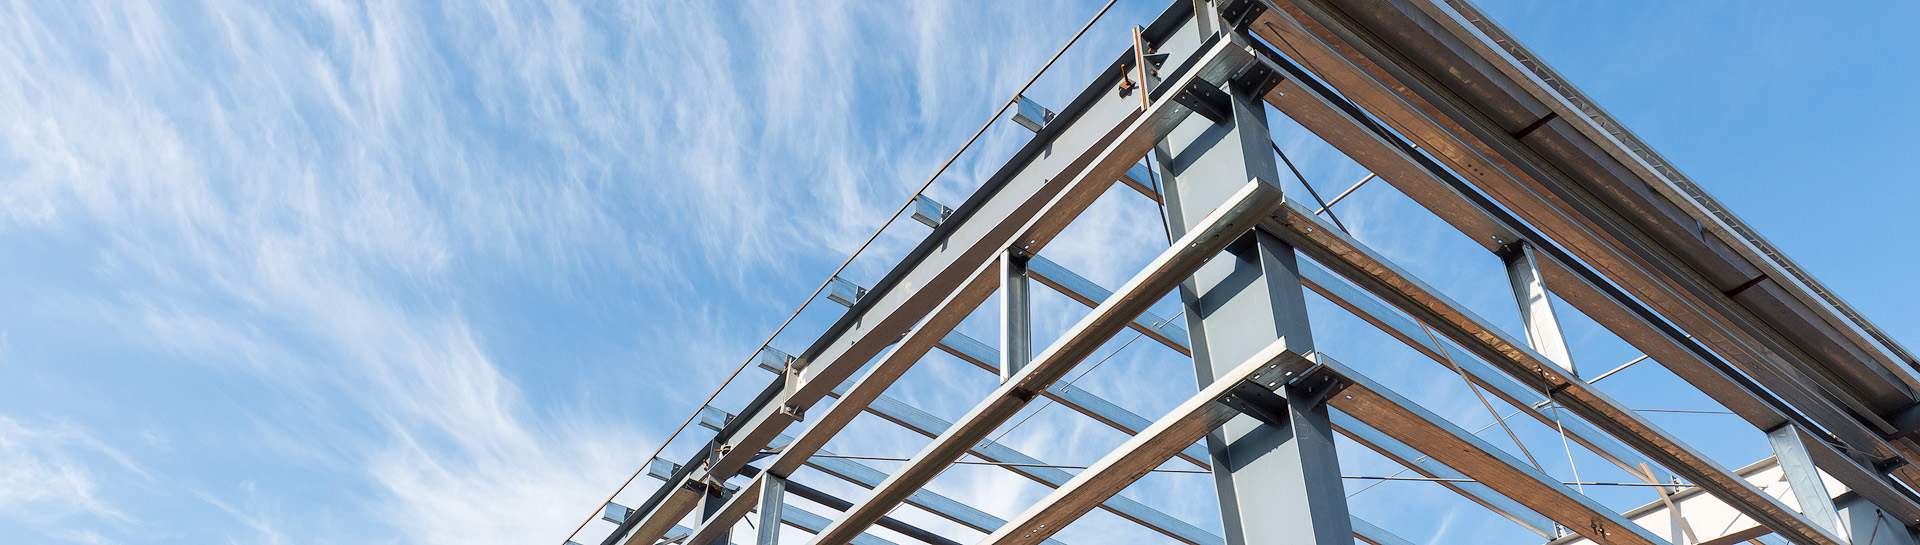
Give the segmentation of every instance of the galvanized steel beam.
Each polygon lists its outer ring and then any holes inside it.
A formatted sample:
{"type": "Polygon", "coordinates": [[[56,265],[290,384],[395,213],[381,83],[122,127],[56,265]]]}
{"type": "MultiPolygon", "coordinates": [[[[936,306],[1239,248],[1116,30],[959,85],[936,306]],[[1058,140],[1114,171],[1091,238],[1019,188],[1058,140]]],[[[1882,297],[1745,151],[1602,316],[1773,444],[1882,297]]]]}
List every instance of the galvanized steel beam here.
{"type": "Polygon", "coordinates": [[[1391,263],[1352,239],[1325,226],[1305,208],[1289,202],[1281,219],[1266,225],[1303,252],[1476,354],[1532,389],[1550,393],[1553,400],[1657,462],[1796,542],[1812,545],[1839,545],[1843,542],[1669,434],[1577,378],[1568,377],[1552,363],[1391,263]]]}
{"type": "MultiPolygon", "coordinates": [[[[1313,363],[1286,349],[1285,342],[1276,341],[1241,364],[1220,374],[1220,378],[1146,429],[1126,442],[1010,521],[1007,525],[982,541],[981,545],[1039,544],[1173,456],[1178,451],[1240,413],[1221,401],[1250,388],[1265,391],[1268,396],[1276,395],[1265,383],[1305,371],[1313,363]]],[[[1262,536],[1263,540],[1278,541],[1280,534],[1262,536]]],[[[1351,542],[1350,533],[1339,537],[1351,542]]]]}
{"type": "MultiPolygon", "coordinates": [[[[1879,435],[1895,431],[1880,415],[1912,405],[1911,395],[1896,393],[1914,380],[1910,370],[1871,366],[1836,372],[1833,358],[1811,367],[1805,352],[1776,336],[1779,332],[1757,324],[1751,311],[1737,306],[1776,288],[1764,282],[1740,304],[1685,269],[1685,256],[1712,255],[1712,249],[1672,254],[1646,238],[1647,234],[1622,226],[1610,208],[1574,191],[1561,172],[1543,164],[1537,150],[1518,143],[1512,135],[1486,125],[1487,119],[1439,90],[1431,76],[1405,66],[1371,34],[1326,1],[1275,1],[1277,9],[1252,28],[1261,36],[1307,64],[1336,87],[1440,159],[1579,257],[1715,350],[1728,355],[1732,363],[1793,405],[1790,412],[1801,412],[1853,448],[1870,453],[1874,461],[1896,457],[1914,460],[1914,445],[1904,439],[1890,445],[1879,435]]],[[[1564,291],[1594,280],[1566,274],[1543,266],[1550,287],[1591,316],[1611,310],[1586,308],[1596,300],[1572,296],[1564,291]]],[[[1690,342],[1683,335],[1659,333],[1667,339],[1639,338],[1631,331],[1621,335],[1635,345],[1672,343],[1684,348],[1661,350],[1669,356],[1662,364],[1687,363],[1690,342]]],[[[1683,365],[1674,370],[1708,390],[1725,383],[1683,365]]],[[[1533,133],[1567,136],[1564,117],[1533,133]]],[[[1367,17],[1418,16],[1419,9],[1372,11],[1367,17]]],[[[1920,482],[1911,466],[1897,469],[1908,484],[1920,482]]],[[[1628,305],[1617,296],[1603,295],[1600,302],[1628,305]]],[[[1819,329],[1818,321],[1805,321],[1798,330],[1819,329]]],[[[1862,481],[1861,490],[1888,488],[1862,481]]],[[[1652,330],[1666,327],[1654,317],[1652,330]]],[[[1469,72],[1485,75],[1476,64],[1469,72]]],[[[1482,90],[1503,89],[1498,85],[1486,85],[1482,90]]]]}
{"type": "Polygon", "coordinates": [[[1328,404],[1404,443],[1418,445],[1420,450],[1442,463],[1554,520],[1576,533],[1594,540],[1609,543],[1647,545],[1668,545],[1667,541],[1649,532],[1588,497],[1584,496],[1403,397],[1322,354],[1316,361],[1346,386],[1328,397],[1328,404]]]}
{"type": "MultiPolygon", "coordinates": [[[[919,453],[910,462],[816,538],[819,543],[838,543],[863,530],[913,491],[918,489],[1032,400],[1035,396],[1117,333],[1136,316],[1219,251],[1236,236],[1262,219],[1280,201],[1279,190],[1264,181],[1253,180],[1193,230],[1117,291],[1116,295],[1084,318],[1039,356],[1014,380],[1008,381],[919,453]]],[[[1223,51],[1217,48],[1208,54],[1209,58],[1223,51]]]]}
{"type": "MultiPolygon", "coordinates": [[[[1552,291],[1763,431],[1799,418],[1816,422],[1850,446],[1884,458],[1902,454],[1892,444],[1822,400],[1793,393],[1800,386],[1789,384],[1786,391],[1757,384],[1654,313],[1551,245],[1542,244],[1543,237],[1415,150],[1413,146],[1382,129],[1341,96],[1337,96],[1290,63],[1276,57],[1261,56],[1290,77],[1266,97],[1268,102],[1433,212],[1490,251],[1498,252],[1511,243],[1527,241],[1541,251],[1538,266],[1552,291]]],[[[1343,90],[1344,96],[1392,103],[1398,97],[1282,13],[1268,12],[1251,27],[1253,31],[1308,64],[1343,90]]],[[[1920,520],[1920,505],[1908,492],[1885,481],[1869,461],[1850,457],[1823,441],[1810,447],[1819,463],[1854,488],[1909,520],[1920,520]]],[[[1920,472],[1910,466],[1896,468],[1910,484],[1920,472]]]]}

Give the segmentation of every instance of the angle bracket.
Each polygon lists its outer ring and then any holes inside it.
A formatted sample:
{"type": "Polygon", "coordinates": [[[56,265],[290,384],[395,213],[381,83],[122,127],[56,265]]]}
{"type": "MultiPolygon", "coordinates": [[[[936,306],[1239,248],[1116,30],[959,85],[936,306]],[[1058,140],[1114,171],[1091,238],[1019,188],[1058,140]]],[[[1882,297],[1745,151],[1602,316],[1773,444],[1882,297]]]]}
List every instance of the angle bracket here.
{"type": "Polygon", "coordinates": [[[1195,78],[1172,97],[1175,102],[1210,120],[1217,124],[1224,123],[1230,119],[1232,108],[1231,100],[1225,91],[1199,78],[1195,78]]]}
{"type": "Polygon", "coordinates": [[[1244,379],[1237,383],[1219,401],[1224,405],[1273,426],[1282,427],[1288,425],[1288,404],[1285,398],[1259,383],[1244,379]]]}

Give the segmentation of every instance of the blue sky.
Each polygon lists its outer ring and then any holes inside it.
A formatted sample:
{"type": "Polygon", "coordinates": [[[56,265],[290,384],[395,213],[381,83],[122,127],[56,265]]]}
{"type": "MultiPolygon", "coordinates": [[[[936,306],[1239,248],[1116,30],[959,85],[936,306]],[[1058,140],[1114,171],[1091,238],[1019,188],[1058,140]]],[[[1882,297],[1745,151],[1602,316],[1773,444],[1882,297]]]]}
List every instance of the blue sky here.
{"type": "MultiPolygon", "coordinates": [[[[847,255],[1098,7],[1084,2],[635,2],[473,2],[448,5],[317,2],[14,2],[0,3],[0,304],[0,541],[11,543],[558,543],[847,255]]],[[[1920,340],[1910,271],[1920,266],[1910,128],[1920,124],[1914,6],[1889,3],[1822,10],[1728,2],[1486,2],[1487,13],[1898,340],[1920,340]]],[[[1359,237],[1490,319],[1517,329],[1496,260],[1377,183],[1337,208],[1359,237]]],[[[1312,307],[1320,348],[1389,382],[1470,429],[1493,422],[1465,388],[1328,303],[1312,307]]],[[[1158,216],[1141,196],[1112,191],[1045,254],[1111,288],[1157,252],[1158,216]]],[[[1536,538],[1427,483],[1390,483],[1353,497],[1354,510],[1417,542],[1536,538]]],[[[1153,418],[1191,393],[1191,371],[1172,351],[1121,336],[1079,384],[1153,418]]],[[[1061,105],[1165,4],[1122,1],[1029,95],[1061,105]]],[[[1120,434],[1051,406],[1004,439],[1052,463],[1088,463],[1119,442],[1120,434]]],[[[888,393],[948,419],[965,412],[994,379],[936,354],[888,393]]],[[[1004,517],[1016,513],[1045,490],[998,469],[963,468],[942,477],[932,488],[1004,517]]],[[[1682,435],[1716,438],[1708,452],[1733,467],[1765,456],[1764,444],[1729,415],[1654,415],[1682,435]]],[[[1030,133],[1002,122],[929,192],[953,205],[1030,133]]],[[[1608,392],[1639,408],[1713,408],[1656,366],[1644,365],[1606,382],[1608,392]]],[[[1158,473],[1126,493],[1144,503],[1217,527],[1204,477],[1158,473]]],[[[1277,121],[1275,137],[1325,195],[1365,174],[1310,136],[1277,121]]],[[[874,418],[829,447],[844,454],[909,456],[925,441],[874,418]]],[[[1609,368],[1638,354],[1575,315],[1567,331],[1584,368],[1609,368]]],[[[925,232],[910,222],[890,228],[846,275],[870,283],[925,232]]],[[[1067,543],[1156,539],[1099,512],[1061,536],[1067,543]]],[[[1515,430],[1556,476],[1573,476],[1552,429],[1527,421],[1515,430]]],[[[773,346],[798,352],[838,309],[820,300],[773,346]]],[[[1054,335],[1086,310],[1041,288],[1039,328],[1054,335]]],[[[1391,463],[1345,445],[1348,474],[1392,473],[1391,463]]],[[[751,370],[718,404],[736,408],[769,377],[751,370]]],[[[1641,491],[1597,490],[1593,494],[1622,510],[1653,499],[1641,491]]],[[[1574,460],[1586,480],[1616,478],[1584,453],[1574,460]]],[[[995,324],[983,311],[961,330],[988,339],[995,324]]],[[[657,484],[643,477],[621,499],[633,505],[657,484]]],[[[815,474],[810,482],[848,497],[859,492],[815,474]]],[[[611,525],[592,523],[581,541],[597,540],[611,525]]]]}

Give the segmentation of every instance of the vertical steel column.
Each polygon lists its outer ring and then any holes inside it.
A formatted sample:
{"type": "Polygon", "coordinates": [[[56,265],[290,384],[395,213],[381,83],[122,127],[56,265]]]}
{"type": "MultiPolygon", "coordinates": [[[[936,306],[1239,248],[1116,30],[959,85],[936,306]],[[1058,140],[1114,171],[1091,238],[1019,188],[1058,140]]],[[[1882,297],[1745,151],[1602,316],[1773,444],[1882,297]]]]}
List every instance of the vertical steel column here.
{"type": "Polygon", "coordinates": [[[1001,276],[1000,340],[1001,346],[999,366],[999,376],[1002,383],[1017,375],[1032,359],[1031,313],[1030,308],[1030,286],[1028,272],[1029,256],[1015,247],[1002,252],[999,260],[1001,276]]]}
{"type": "Polygon", "coordinates": [[[1509,246],[1501,256],[1504,262],[1520,313],[1528,342],[1533,349],[1577,378],[1578,374],[1543,281],[1534,250],[1529,243],[1522,241],[1509,246]]]}
{"type": "Polygon", "coordinates": [[[1779,464],[1801,511],[1809,521],[1836,536],[1849,536],[1848,532],[1840,526],[1840,520],[1830,494],[1824,484],[1823,479],[1809,452],[1797,427],[1789,423],[1766,432],[1779,464]]]}
{"type": "MultiPolygon", "coordinates": [[[[1325,404],[1300,402],[1303,396],[1289,395],[1287,425],[1271,426],[1249,418],[1236,418],[1207,436],[1227,545],[1276,542],[1350,545],[1354,541],[1325,404]]],[[[1283,340],[1287,349],[1308,354],[1313,348],[1294,249],[1271,235],[1256,231],[1244,235],[1180,286],[1186,310],[1198,383],[1204,387],[1275,340],[1283,340]]],[[[1250,179],[1279,180],[1279,171],[1270,147],[1263,103],[1231,85],[1219,86],[1230,98],[1232,114],[1218,124],[1198,114],[1188,117],[1155,146],[1165,178],[1165,209],[1176,238],[1250,179]]],[[[1215,11],[1208,3],[1197,2],[1200,15],[1169,35],[1149,38],[1159,51],[1180,59],[1212,35],[1201,30],[1221,27],[1217,22],[1200,23],[1215,11]]],[[[1166,88],[1161,96],[1171,97],[1184,90],[1166,88]]]]}
{"type": "Polygon", "coordinates": [[[758,504],[759,519],[756,526],[757,534],[756,545],[777,545],[783,512],[786,479],[770,473],[764,473],[758,504]]]}
{"type": "MultiPolygon", "coordinates": [[[[704,521],[710,519],[720,512],[730,498],[725,486],[716,482],[707,482],[702,502],[702,514],[700,518],[704,521]]],[[[692,543],[688,545],[731,545],[730,532],[721,532],[718,537],[706,543],[692,543]]]]}

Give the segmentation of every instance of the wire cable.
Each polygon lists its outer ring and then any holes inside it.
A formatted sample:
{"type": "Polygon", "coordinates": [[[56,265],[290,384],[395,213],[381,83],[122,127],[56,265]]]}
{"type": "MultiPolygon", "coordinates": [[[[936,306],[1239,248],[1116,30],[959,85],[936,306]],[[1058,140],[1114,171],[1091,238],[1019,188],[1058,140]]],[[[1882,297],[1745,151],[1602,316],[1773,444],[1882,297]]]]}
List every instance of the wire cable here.
{"type": "MultiPolygon", "coordinates": [[[[1307,190],[1312,198],[1320,205],[1322,210],[1326,210],[1330,205],[1319,196],[1317,192],[1290,160],[1286,154],[1273,142],[1269,140],[1270,146],[1307,190]]],[[[1328,216],[1342,232],[1351,235],[1351,233],[1336,216],[1329,211],[1328,216]]]]}
{"type": "Polygon", "coordinates": [[[1520,440],[1486,398],[1480,389],[1454,360],[1444,345],[1440,343],[1430,328],[1423,322],[1417,322],[1437,349],[1445,358],[1447,363],[1467,384],[1470,389],[1512,440],[1538,471],[1545,472],[1541,465],[1520,440]]]}

